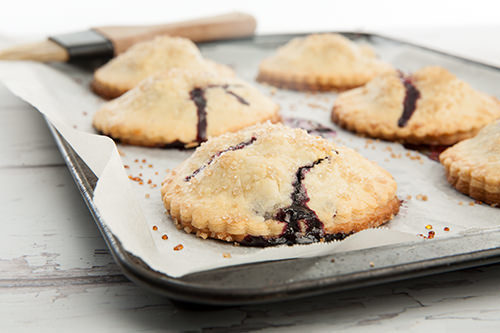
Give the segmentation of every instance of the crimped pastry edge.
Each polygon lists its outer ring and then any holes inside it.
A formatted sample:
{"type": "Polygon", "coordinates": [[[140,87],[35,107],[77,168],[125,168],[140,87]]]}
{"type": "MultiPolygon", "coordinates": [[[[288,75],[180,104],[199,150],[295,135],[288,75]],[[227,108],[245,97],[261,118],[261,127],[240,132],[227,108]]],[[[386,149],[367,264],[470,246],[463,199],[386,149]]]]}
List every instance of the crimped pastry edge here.
{"type": "MultiPolygon", "coordinates": [[[[177,228],[183,230],[188,233],[196,234],[196,236],[205,239],[210,238],[230,242],[241,243],[248,234],[233,234],[226,232],[215,232],[207,228],[200,229],[192,225],[193,214],[186,214],[186,210],[181,210],[181,203],[175,200],[170,200],[164,187],[162,187],[162,200],[167,211],[172,218],[177,228]]],[[[401,202],[396,195],[385,203],[387,204],[378,207],[373,214],[369,215],[364,218],[353,223],[345,223],[339,226],[325,230],[326,234],[335,234],[340,233],[349,234],[363,230],[377,227],[391,220],[399,211],[401,202]]],[[[264,237],[270,239],[277,238],[281,235],[275,235],[271,236],[264,237]]],[[[278,223],[283,223],[278,221],[278,223]]]]}
{"type": "MultiPolygon", "coordinates": [[[[153,148],[159,148],[167,146],[173,144],[182,144],[186,148],[192,148],[197,146],[201,143],[196,141],[188,142],[181,142],[177,140],[163,141],[153,140],[137,137],[133,137],[134,135],[131,130],[123,130],[119,128],[115,127],[110,129],[108,128],[104,128],[93,122],[93,127],[101,134],[108,136],[117,141],[124,144],[148,147],[153,148]]],[[[281,122],[281,116],[279,113],[279,106],[277,106],[275,110],[274,114],[267,118],[262,119],[255,122],[246,126],[239,127],[232,130],[233,133],[247,127],[260,123],[268,121],[275,123],[281,122]]]]}
{"type": "Polygon", "coordinates": [[[266,83],[279,88],[300,91],[342,91],[361,86],[363,85],[376,75],[376,74],[363,78],[359,75],[357,81],[351,77],[340,76],[304,75],[285,75],[264,69],[260,68],[256,80],[262,83],[266,83]]]}
{"type": "Polygon", "coordinates": [[[332,108],[331,115],[331,120],[343,128],[353,132],[375,138],[404,143],[420,145],[442,145],[449,146],[465,139],[471,138],[477,134],[481,128],[476,128],[466,131],[460,131],[450,134],[430,134],[423,136],[419,136],[410,134],[403,136],[393,132],[384,131],[380,129],[374,131],[366,126],[361,126],[355,122],[350,122],[346,121],[339,115],[338,110],[342,107],[337,104],[332,108]]]}
{"type": "Polygon", "coordinates": [[[124,86],[116,86],[110,85],[100,80],[95,76],[91,83],[91,88],[93,92],[105,99],[110,100],[119,97],[131,89],[124,86]]]}
{"type": "Polygon", "coordinates": [[[447,181],[460,192],[467,195],[476,200],[495,206],[500,206],[500,183],[492,183],[486,182],[484,178],[473,177],[472,175],[473,169],[465,170],[461,166],[459,162],[455,161],[450,157],[450,153],[445,151],[441,154],[440,161],[445,168],[447,181]],[[492,192],[485,189],[488,188],[496,188],[496,192],[492,192]],[[471,184],[477,184],[480,186],[475,186],[471,184]]]}

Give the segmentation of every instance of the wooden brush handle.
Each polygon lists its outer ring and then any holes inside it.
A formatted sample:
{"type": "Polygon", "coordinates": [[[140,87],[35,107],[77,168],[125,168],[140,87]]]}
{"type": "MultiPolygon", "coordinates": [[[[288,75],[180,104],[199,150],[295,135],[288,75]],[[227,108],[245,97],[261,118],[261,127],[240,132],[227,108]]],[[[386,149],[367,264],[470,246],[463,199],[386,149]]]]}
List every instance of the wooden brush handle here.
{"type": "Polygon", "coordinates": [[[235,12],[216,16],[197,19],[170,24],[150,26],[116,26],[98,27],[93,29],[110,39],[114,47],[115,54],[122,53],[135,43],[151,39],[160,35],[168,35],[188,38],[196,42],[200,42],[243,37],[250,36],[254,34],[256,26],[256,21],[254,17],[248,14],[235,12]]]}

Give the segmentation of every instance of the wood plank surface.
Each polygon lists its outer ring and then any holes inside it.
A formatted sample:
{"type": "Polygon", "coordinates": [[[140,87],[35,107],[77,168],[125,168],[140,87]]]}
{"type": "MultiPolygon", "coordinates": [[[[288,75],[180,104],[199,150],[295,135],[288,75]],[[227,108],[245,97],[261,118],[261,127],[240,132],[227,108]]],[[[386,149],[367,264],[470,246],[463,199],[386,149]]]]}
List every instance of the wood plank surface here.
{"type": "Polygon", "coordinates": [[[0,221],[0,332],[179,332],[245,332],[257,330],[308,332],[341,330],[347,332],[372,331],[497,331],[500,326],[500,264],[367,288],[276,304],[223,308],[191,308],[177,304],[134,285],[125,278],[114,263],[58,151],[42,117],[29,106],[16,98],[0,86],[0,221]]]}

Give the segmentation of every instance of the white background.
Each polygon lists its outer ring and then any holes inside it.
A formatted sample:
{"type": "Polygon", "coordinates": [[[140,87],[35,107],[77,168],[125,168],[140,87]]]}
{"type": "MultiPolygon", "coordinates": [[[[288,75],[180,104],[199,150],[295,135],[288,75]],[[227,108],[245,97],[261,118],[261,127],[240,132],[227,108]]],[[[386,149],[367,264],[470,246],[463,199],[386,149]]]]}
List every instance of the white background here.
{"type": "Polygon", "coordinates": [[[247,1],[214,0],[200,1],[185,0],[173,1],[161,1],[143,0],[139,1],[101,0],[72,1],[64,0],[46,0],[42,1],[14,0],[3,6],[0,15],[0,35],[13,38],[40,37],[52,34],[81,30],[92,26],[163,23],[238,10],[253,14],[258,20],[257,33],[348,30],[377,32],[413,41],[422,44],[500,66],[500,2],[493,0],[456,1],[446,0],[414,0],[410,1],[384,0],[373,1],[365,0],[346,0],[320,1],[316,0],[284,1],[259,0],[247,1]]]}
{"type": "Polygon", "coordinates": [[[246,1],[215,0],[197,1],[184,0],[174,1],[156,1],[148,0],[134,1],[112,0],[108,1],[102,0],[70,1],[66,0],[48,0],[40,1],[14,0],[3,6],[0,15],[0,32],[9,35],[21,35],[64,32],[81,29],[91,26],[111,24],[131,24],[160,23],[235,10],[245,11],[256,16],[259,22],[258,32],[269,32],[344,29],[398,29],[404,27],[422,27],[426,28],[479,25],[485,26],[498,25],[500,4],[494,0],[455,1],[449,0],[376,0],[372,1],[348,0],[319,1],[315,0],[283,1],[260,0],[246,1]]]}

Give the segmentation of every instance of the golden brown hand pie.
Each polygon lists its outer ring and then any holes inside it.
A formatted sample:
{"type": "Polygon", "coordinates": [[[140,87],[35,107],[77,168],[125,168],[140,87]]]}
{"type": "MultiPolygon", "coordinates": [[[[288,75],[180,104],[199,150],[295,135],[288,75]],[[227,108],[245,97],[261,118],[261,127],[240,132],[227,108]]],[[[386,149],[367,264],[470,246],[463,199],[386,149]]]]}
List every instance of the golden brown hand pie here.
{"type": "Polygon", "coordinates": [[[225,134],[209,140],[198,148],[193,155],[168,174],[162,185],[162,196],[164,204],[178,226],[188,232],[192,232],[203,238],[207,237],[254,246],[263,246],[283,244],[307,243],[341,239],[354,232],[381,225],[391,219],[399,210],[400,202],[396,196],[396,183],[388,172],[349,148],[337,146],[322,138],[309,135],[304,130],[266,123],[247,128],[238,132],[225,134]]]}
{"type": "Polygon", "coordinates": [[[183,146],[189,147],[194,146],[210,137],[230,131],[235,131],[251,125],[269,120],[279,121],[279,106],[255,88],[243,81],[233,77],[222,77],[210,72],[195,72],[188,70],[175,69],[158,73],[141,82],[137,87],[120,97],[104,104],[94,115],[93,124],[98,131],[124,143],[154,147],[183,146]]]}
{"type": "Polygon", "coordinates": [[[157,72],[177,68],[189,69],[195,71],[210,71],[222,75],[233,76],[234,72],[228,67],[203,58],[195,44],[186,38],[162,36],[149,41],[138,43],[133,46],[124,53],[116,57],[100,68],[95,72],[92,87],[97,94],[105,98],[111,99],[119,96],[136,86],[140,81],[157,72]]]}
{"type": "Polygon", "coordinates": [[[475,90],[468,84],[459,79],[442,67],[425,67],[408,76],[396,72],[383,74],[374,79],[364,86],[340,94],[336,100],[332,112],[332,121],[352,131],[372,137],[414,144],[441,145],[450,145],[467,138],[474,136],[482,127],[496,119],[500,118],[500,103],[494,98],[475,90]]]}
{"type": "Polygon", "coordinates": [[[461,142],[443,152],[440,156],[440,161],[445,166],[448,181],[459,191],[470,196],[475,199],[494,205],[500,205],[500,121],[496,121],[482,129],[475,137],[461,142]]]}
{"type": "Polygon", "coordinates": [[[296,38],[281,47],[271,56],[263,60],[260,66],[257,80],[282,88],[298,90],[321,91],[352,88],[362,85],[381,73],[393,70],[391,66],[377,59],[372,48],[366,45],[360,46],[337,34],[314,34],[306,37],[296,38]]]}

